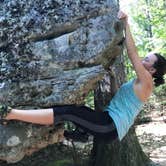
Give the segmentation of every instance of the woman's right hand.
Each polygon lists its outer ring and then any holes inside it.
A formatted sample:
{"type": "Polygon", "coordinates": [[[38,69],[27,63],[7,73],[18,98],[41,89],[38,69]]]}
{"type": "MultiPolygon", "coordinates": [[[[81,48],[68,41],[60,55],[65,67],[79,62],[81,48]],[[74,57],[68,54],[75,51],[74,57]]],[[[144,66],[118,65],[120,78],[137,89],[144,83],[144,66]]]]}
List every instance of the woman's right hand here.
{"type": "Polygon", "coordinates": [[[124,22],[125,26],[128,22],[128,15],[127,14],[120,10],[118,13],[117,17],[124,22]]]}

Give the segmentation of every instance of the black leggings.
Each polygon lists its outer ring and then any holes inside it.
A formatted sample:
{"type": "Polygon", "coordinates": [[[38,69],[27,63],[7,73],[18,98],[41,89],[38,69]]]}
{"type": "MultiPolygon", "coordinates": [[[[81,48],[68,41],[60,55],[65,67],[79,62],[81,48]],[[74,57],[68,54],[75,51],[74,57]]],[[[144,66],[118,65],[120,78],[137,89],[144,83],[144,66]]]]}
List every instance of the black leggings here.
{"type": "Polygon", "coordinates": [[[66,106],[56,106],[53,108],[54,114],[54,123],[57,124],[58,124],[65,121],[69,121],[73,123],[77,126],[81,128],[86,132],[91,134],[96,137],[95,138],[108,141],[108,140],[111,141],[117,139],[118,137],[117,131],[114,123],[112,119],[109,115],[107,111],[103,112],[96,111],[91,109],[91,108],[84,106],[68,105],[64,105],[66,106]]]}

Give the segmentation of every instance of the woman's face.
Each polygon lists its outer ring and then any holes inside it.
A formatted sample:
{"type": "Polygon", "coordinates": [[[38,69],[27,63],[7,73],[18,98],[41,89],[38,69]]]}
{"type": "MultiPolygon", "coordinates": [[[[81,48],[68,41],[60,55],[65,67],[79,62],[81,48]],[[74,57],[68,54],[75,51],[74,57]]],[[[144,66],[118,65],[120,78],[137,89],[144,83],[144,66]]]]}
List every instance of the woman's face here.
{"type": "Polygon", "coordinates": [[[153,53],[148,53],[144,59],[142,61],[143,66],[147,69],[145,70],[147,70],[152,74],[154,74],[156,70],[153,66],[154,64],[157,60],[157,58],[155,54],[153,53]]]}

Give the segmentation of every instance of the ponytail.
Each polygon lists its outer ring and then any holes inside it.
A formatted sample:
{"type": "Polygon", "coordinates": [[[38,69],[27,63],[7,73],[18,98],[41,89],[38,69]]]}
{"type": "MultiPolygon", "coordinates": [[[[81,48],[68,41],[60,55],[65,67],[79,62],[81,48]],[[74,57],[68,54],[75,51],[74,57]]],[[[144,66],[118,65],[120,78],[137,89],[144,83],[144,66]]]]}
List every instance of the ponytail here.
{"type": "Polygon", "coordinates": [[[157,61],[155,62],[153,66],[156,70],[156,71],[153,75],[155,86],[160,86],[158,85],[164,84],[165,80],[164,82],[164,74],[166,74],[166,59],[164,57],[157,53],[155,53],[156,57],[157,57],[157,61]]]}
{"type": "Polygon", "coordinates": [[[164,78],[162,77],[154,77],[154,82],[156,87],[160,85],[165,83],[164,78]]]}

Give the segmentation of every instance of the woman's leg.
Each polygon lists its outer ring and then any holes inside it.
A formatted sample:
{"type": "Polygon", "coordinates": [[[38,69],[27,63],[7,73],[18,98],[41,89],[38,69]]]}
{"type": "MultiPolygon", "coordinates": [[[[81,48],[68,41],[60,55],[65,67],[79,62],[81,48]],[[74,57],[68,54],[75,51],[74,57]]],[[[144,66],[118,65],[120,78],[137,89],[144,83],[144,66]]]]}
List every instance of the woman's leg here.
{"type": "Polygon", "coordinates": [[[19,120],[21,121],[33,123],[47,125],[55,124],[55,125],[65,121],[70,121],[77,125],[79,127],[100,139],[106,139],[113,140],[117,138],[117,133],[116,128],[113,121],[107,112],[100,112],[92,110],[90,108],[83,106],[69,105],[66,106],[57,106],[53,108],[47,109],[27,110],[22,110],[12,109],[10,113],[7,115],[6,119],[9,120],[19,120]]]}
{"type": "Polygon", "coordinates": [[[28,110],[22,110],[12,109],[10,113],[9,113],[5,119],[8,120],[18,120],[31,123],[46,125],[50,125],[54,123],[54,119],[53,110],[52,108],[48,109],[44,109],[28,110]]]}
{"type": "Polygon", "coordinates": [[[99,139],[109,140],[111,141],[117,138],[118,137],[116,128],[113,121],[109,115],[108,112],[101,112],[93,110],[88,107],[84,106],[68,105],[64,106],[56,106],[53,108],[54,112],[54,124],[65,121],[69,121],[73,122],[77,126],[83,129],[84,131],[89,133],[93,135],[99,139]]]}

